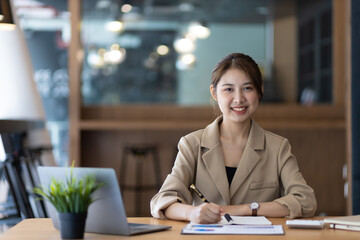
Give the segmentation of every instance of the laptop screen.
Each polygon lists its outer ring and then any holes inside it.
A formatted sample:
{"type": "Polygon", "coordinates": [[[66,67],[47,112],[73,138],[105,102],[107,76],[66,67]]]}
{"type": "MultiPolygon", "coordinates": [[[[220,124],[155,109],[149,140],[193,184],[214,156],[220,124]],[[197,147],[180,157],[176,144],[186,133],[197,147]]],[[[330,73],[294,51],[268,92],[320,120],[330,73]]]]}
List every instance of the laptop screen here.
{"type": "MultiPolygon", "coordinates": [[[[118,184],[117,178],[114,170],[109,168],[73,168],[73,173],[76,179],[80,179],[82,176],[90,174],[96,177],[97,181],[105,183],[104,186],[94,192],[92,197],[96,200],[89,206],[88,213],[85,229],[85,232],[102,233],[111,234],[130,235],[130,231],[128,222],[118,184]]],[[[49,186],[52,178],[65,180],[70,174],[71,168],[65,167],[44,167],[42,166],[37,168],[42,186],[49,186]]],[[[49,215],[52,219],[55,228],[59,229],[58,219],[56,209],[48,201],[46,204],[49,215]]]]}

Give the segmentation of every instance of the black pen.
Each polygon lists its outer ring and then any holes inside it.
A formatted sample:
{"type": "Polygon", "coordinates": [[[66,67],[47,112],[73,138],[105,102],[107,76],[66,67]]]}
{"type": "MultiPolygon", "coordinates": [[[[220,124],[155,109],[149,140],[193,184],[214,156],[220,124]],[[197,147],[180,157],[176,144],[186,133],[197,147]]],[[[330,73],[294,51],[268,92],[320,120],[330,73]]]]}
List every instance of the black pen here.
{"type": "MultiPolygon", "coordinates": [[[[209,202],[202,193],[198,190],[194,184],[193,184],[189,187],[194,190],[201,199],[204,202],[210,203],[209,202]]],[[[231,217],[228,213],[225,213],[224,216],[226,220],[230,223],[234,223],[233,219],[231,217]]]]}

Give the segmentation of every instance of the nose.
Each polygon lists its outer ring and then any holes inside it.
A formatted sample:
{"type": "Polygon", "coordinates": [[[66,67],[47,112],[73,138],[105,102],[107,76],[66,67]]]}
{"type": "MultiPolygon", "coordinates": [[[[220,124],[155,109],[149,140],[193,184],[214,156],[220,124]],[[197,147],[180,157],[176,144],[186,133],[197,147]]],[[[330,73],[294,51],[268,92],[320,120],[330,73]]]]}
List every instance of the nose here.
{"type": "Polygon", "coordinates": [[[243,103],[245,100],[245,98],[243,93],[240,89],[239,91],[237,91],[234,97],[233,102],[237,104],[239,103],[243,103]]]}

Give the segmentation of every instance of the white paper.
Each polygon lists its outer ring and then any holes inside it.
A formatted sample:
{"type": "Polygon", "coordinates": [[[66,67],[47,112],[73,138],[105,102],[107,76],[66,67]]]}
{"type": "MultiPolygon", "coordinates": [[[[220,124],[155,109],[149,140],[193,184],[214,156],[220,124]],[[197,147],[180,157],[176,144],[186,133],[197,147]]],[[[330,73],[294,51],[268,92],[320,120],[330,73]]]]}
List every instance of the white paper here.
{"type": "Polygon", "coordinates": [[[283,235],[284,233],[282,225],[220,225],[192,224],[188,224],[182,229],[182,234],[199,234],[203,235],[214,234],[229,235],[233,234],[246,235],[283,235]]]}
{"type": "MultiPolygon", "coordinates": [[[[272,225],[272,224],[266,217],[262,216],[231,216],[231,217],[234,221],[235,224],[246,225],[272,225]]],[[[217,224],[231,224],[224,218],[226,217],[222,217],[222,220],[217,224]]]]}
{"type": "MultiPolygon", "coordinates": [[[[213,224],[207,224],[210,225],[227,225],[231,224],[244,225],[272,225],[272,224],[266,217],[262,216],[231,216],[234,222],[233,223],[229,223],[223,215],[222,218],[220,222],[213,224]]],[[[197,223],[192,222],[188,223],[191,224],[196,225],[197,223]]]]}

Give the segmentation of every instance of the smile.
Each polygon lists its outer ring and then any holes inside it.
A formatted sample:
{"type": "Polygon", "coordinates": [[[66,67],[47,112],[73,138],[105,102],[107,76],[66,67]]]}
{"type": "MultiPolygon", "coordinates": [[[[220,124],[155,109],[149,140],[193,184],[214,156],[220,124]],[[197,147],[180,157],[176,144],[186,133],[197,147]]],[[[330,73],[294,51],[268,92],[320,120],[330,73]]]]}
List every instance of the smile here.
{"type": "Polygon", "coordinates": [[[247,107],[234,107],[232,108],[234,111],[241,112],[247,109],[247,107]]]}

